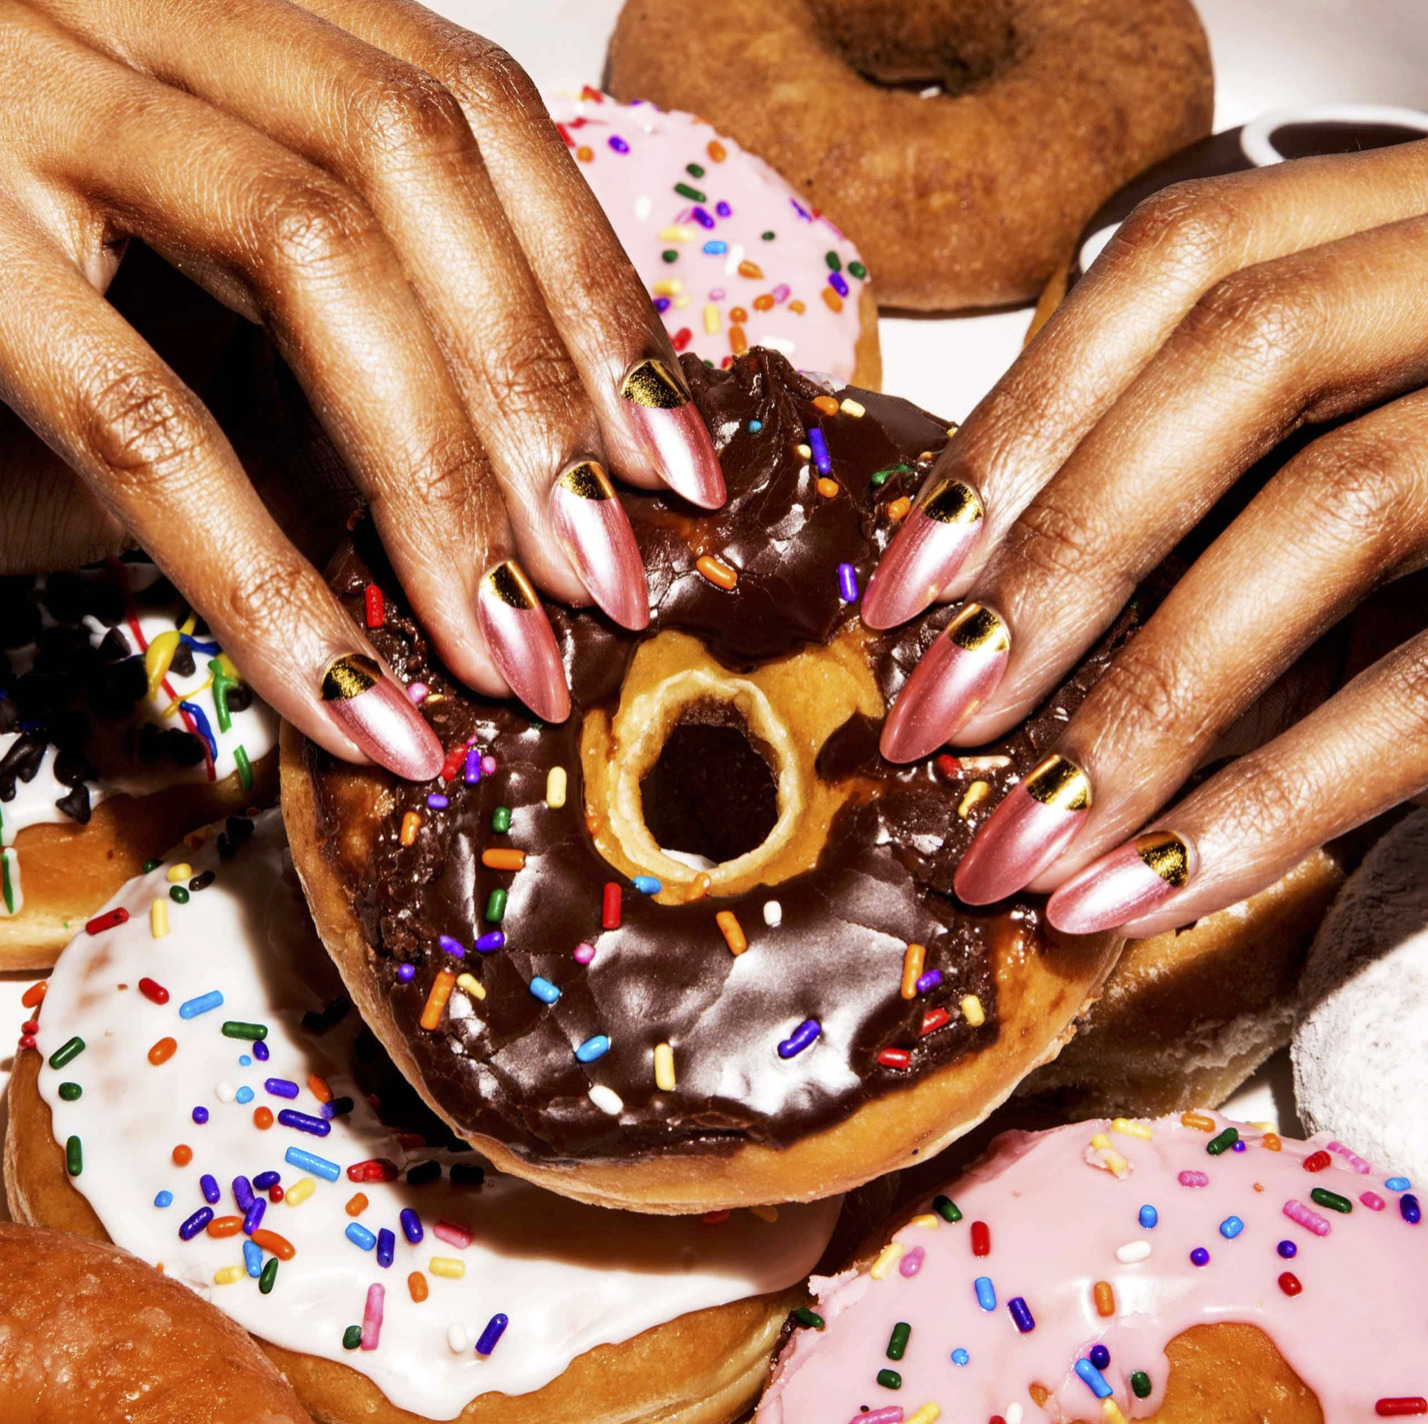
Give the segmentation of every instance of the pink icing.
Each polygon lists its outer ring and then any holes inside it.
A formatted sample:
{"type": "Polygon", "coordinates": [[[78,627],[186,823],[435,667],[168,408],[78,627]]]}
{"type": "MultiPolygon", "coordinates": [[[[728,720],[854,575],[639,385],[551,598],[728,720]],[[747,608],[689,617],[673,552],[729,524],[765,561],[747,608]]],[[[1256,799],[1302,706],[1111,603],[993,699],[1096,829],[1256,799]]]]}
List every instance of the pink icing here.
{"type": "Polygon", "coordinates": [[[625,106],[606,98],[560,96],[550,102],[550,111],[576,155],[579,166],[654,300],[669,303],[661,315],[677,350],[690,350],[715,366],[728,365],[740,340],[777,349],[798,367],[828,373],[838,385],[851,380],[859,331],[860,254],[831,222],[803,207],[788,184],[768,165],[690,114],[662,111],[647,103],[625,106]],[[677,183],[706,195],[702,204],[674,191],[677,183]],[[772,297],[772,308],[760,311],[754,304],[759,297],[772,297]],[[843,282],[848,298],[839,297],[832,282],[843,282]],[[760,275],[745,275],[740,264],[752,264],[760,275]],[[706,227],[697,219],[696,207],[713,225],[706,227]],[[723,245],[724,251],[705,252],[705,244],[723,245]],[[730,316],[738,308],[747,314],[739,323],[730,316]],[[662,259],[667,250],[679,254],[672,263],[662,259]],[[840,271],[832,272],[829,254],[835,255],[840,271]],[[689,173],[690,163],[703,170],[702,176],[689,173]]]}
{"type": "Polygon", "coordinates": [[[1284,1216],[1286,1201],[1308,1208],[1315,1186],[1353,1201],[1366,1185],[1349,1152],[1317,1174],[1301,1165],[1322,1142],[1284,1141],[1274,1152],[1259,1131],[1217,1116],[1212,1134],[1167,1118],[1148,1123],[1149,1141],[1095,1121],[1038,1133],[1010,1132],[997,1139],[985,1158],[945,1190],[963,1216],[949,1225],[926,1203],[890,1240],[923,1256],[917,1274],[853,1272],[813,1281],[825,1327],[795,1331],[756,1415],[755,1424],[856,1424],[896,1407],[909,1419],[933,1403],[944,1421],[1114,1419],[1075,1368],[1100,1343],[1111,1356],[1102,1373],[1126,1419],[1146,1418],[1160,1408],[1168,1372],[1165,1345],[1193,1325],[1227,1320],[1258,1326],[1317,1397],[1329,1424],[1373,1417],[1377,1399],[1428,1395],[1428,1354],[1420,1344],[1428,1305],[1428,1231],[1403,1219],[1399,1193],[1374,1177],[1386,1210],[1329,1211],[1331,1234],[1319,1238],[1284,1216]],[[1207,1143],[1227,1125],[1237,1126],[1247,1149],[1208,1155],[1207,1143]],[[894,1362],[885,1354],[892,1329],[900,1321],[912,1326],[904,1357],[894,1362]],[[978,1219],[992,1229],[991,1254],[973,1256],[969,1228],[978,1219]],[[989,1276],[998,1302],[990,1313],[979,1307],[973,1281],[989,1276]],[[1036,1323],[1021,1333],[1006,1306],[1022,1296],[1036,1323]],[[1097,1281],[1112,1286],[1114,1313],[1101,1317],[1094,1298],[1097,1281]],[[1150,1375],[1151,1394],[1136,1398],[1129,1379],[1136,1370],[1150,1375]],[[1178,1183],[1187,1170],[1208,1176],[1205,1186],[1188,1193],[1178,1183]],[[901,1374],[900,1390],[876,1383],[885,1368],[901,1374]],[[1096,1134],[1105,1134],[1115,1154],[1087,1149],[1096,1134]],[[1303,1285],[1292,1297],[1279,1283],[1288,1271],[1303,1285]],[[1030,1396],[1032,1383],[1051,1391],[1043,1409],[1030,1396]],[[1298,1249],[1291,1260],[1280,1257],[1278,1243],[1288,1240],[1298,1249]],[[1196,1247],[1209,1251],[1208,1264],[1191,1264],[1196,1247]],[[1149,1242],[1150,1255],[1122,1249],[1137,1242],[1149,1242]],[[1159,1214],[1153,1226],[1140,1217],[1147,1204],[1159,1214]]]}

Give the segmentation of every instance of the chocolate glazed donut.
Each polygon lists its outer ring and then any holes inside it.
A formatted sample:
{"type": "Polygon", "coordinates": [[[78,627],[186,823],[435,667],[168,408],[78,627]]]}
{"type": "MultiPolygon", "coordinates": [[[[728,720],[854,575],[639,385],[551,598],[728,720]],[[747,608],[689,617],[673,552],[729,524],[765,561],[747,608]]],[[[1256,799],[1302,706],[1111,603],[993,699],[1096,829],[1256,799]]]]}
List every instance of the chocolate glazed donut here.
{"type": "Polygon", "coordinates": [[[513,704],[481,700],[453,682],[410,617],[366,525],[334,566],[333,586],[357,619],[372,581],[384,589],[386,620],[370,636],[401,682],[426,685],[422,710],[450,753],[442,779],[419,786],[339,763],[285,727],[283,810],[316,923],[357,1004],[404,1072],[442,1117],[504,1169],[584,1200],[678,1213],[834,1194],[931,1152],[985,1116],[1035,1064],[1048,1059],[1113,962],[1117,941],[1055,937],[1033,897],[973,912],[952,899],[952,871],[984,814],[1040,757],[1129,630],[1129,615],[1037,716],[980,756],[892,767],[875,750],[884,708],[951,610],[941,607],[890,635],[865,631],[848,596],[866,580],[893,526],[889,508],[917,487],[949,436],[943,423],[898,399],[851,391],[836,401],[774,354],[756,349],[720,373],[686,357],[685,374],[722,458],[729,504],[708,514],[665,494],[623,494],[649,573],[652,618],[646,634],[628,634],[595,611],[552,610],[576,709],[565,725],[540,726],[513,704]]]}

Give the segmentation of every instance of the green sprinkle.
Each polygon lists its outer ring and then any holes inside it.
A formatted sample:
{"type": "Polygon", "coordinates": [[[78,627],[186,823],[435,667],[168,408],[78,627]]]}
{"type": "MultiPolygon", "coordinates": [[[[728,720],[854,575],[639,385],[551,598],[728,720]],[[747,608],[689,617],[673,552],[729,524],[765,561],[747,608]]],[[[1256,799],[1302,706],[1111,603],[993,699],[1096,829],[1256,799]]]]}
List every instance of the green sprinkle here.
{"type": "Polygon", "coordinates": [[[240,784],[244,790],[252,790],[254,783],[252,768],[246,751],[241,743],[234,747],[234,759],[240,778],[240,784]]]}
{"type": "Polygon", "coordinates": [[[702,178],[705,174],[706,170],[698,164],[692,162],[686,165],[685,171],[695,178],[702,178]]]}
{"type": "Polygon", "coordinates": [[[82,1086],[75,1082],[67,1081],[59,1084],[58,1093],[61,1099],[65,1101],[77,1101],[82,1095],[82,1086]]]}
{"type": "Polygon", "coordinates": [[[770,241],[774,240],[776,235],[773,230],[769,230],[762,233],[761,237],[763,241],[770,241]]]}
{"type": "Polygon", "coordinates": [[[901,1388],[902,1382],[901,1375],[896,1371],[889,1369],[882,1369],[877,1373],[876,1382],[882,1387],[895,1390],[901,1388]]]}
{"type": "Polygon", "coordinates": [[[1130,1381],[1133,1392],[1137,1398],[1145,1398],[1150,1395],[1152,1388],[1152,1383],[1148,1374],[1143,1371],[1135,1371],[1130,1377],[1130,1381]]]}
{"type": "Polygon", "coordinates": [[[681,182],[674,185],[674,191],[681,196],[697,203],[704,203],[707,199],[705,194],[689,185],[681,182]]]}
{"type": "Polygon", "coordinates": [[[72,1177],[77,1177],[82,1174],[83,1166],[82,1145],[79,1136],[69,1136],[66,1145],[66,1163],[68,1174],[72,1177]]]}
{"type": "Polygon", "coordinates": [[[678,260],[679,254],[677,250],[673,249],[667,249],[661,252],[662,260],[667,263],[673,263],[678,260]]]}
{"type": "Polygon", "coordinates": [[[190,893],[186,887],[176,884],[171,886],[169,893],[170,899],[179,904],[184,904],[188,903],[191,897],[190,893]]]}
{"type": "Polygon", "coordinates": [[[345,1329],[342,1339],[343,1347],[348,1350],[354,1350],[360,1347],[362,1340],[362,1326],[354,1324],[349,1326],[345,1329]]]}
{"type": "Polygon", "coordinates": [[[224,1036],[234,1039],[256,1041],[265,1039],[269,1030],[266,1025],[239,1021],[225,1021],[221,1027],[221,1032],[224,1036]]]}
{"type": "Polygon", "coordinates": [[[860,261],[855,260],[848,264],[848,271],[855,279],[864,280],[867,276],[867,267],[860,261]]]}
{"type": "Polygon", "coordinates": [[[4,902],[6,913],[11,915],[15,914],[16,906],[15,890],[11,877],[11,852],[7,849],[0,849],[0,896],[4,902]]]}
{"type": "Polygon", "coordinates": [[[1207,1144],[1206,1149],[1207,1153],[1213,1156],[1218,1156],[1230,1149],[1239,1138],[1238,1130],[1230,1126],[1214,1138],[1207,1144]]]}
{"type": "Polygon", "coordinates": [[[238,682],[225,671],[221,659],[216,657],[208,661],[207,666],[212,678],[212,690],[219,731],[227,733],[231,728],[232,720],[228,699],[230,691],[238,682]]]}
{"type": "Polygon", "coordinates": [[[893,1327],[886,1351],[887,1358],[899,1361],[903,1359],[910,1336],[911,1325],[906,1322],[898,1322],[893,1327]]]}
{"type": "Polygon", "coordinates": [[[842,268],[842,263],[840,258],[836,251],[829,250],[825,255],[825,260],[829,269],[834,272],[839,272],[842,268]]]}
{"type": "Polygon", "coordinates": [[[953,1201],[945,1195],[938,1195],[933,1200],[932,1205],[935,1212],[949,1223],[954,1223],[962,1219],[962,1213],[953,1201]]]}
{"type": "Polygon", "coordinates": [[[1349,1213],[1353,1210],[1352,1203],[1348,1198],[1323,1188],[1316,1187],[1311,1190],[1311,1199],[1317,1204],[1340,1213],[1349,1213]]]}
{"type": "Polygon", "coordinates": [[[823,1317],[807,1307],[799,1307],[792,1312],[794,1320],[799,1324],[806,1327],[816,1329],[822,1329],[826,1323],[823,1317]]]}
{"type": "Polygon", "coordinates": [[[512,809],[506,806],[497,806],[492,813],[491,826],[494,832],[502,834],[509,832],[512,822],[512,809]]]}
{"type": "Polygon", "coordinates": [[[507,889],[497,888],[491,891],[488,899],[484,917],[487,922],[499,924],[504,918],[508,895],[507,889]]]}
{"type": "Polygon", "coordinates": [[[279,1262],[277,1257],[273,1256],[265,1263],[259,1278],[259,1289],[262,1294],[270,1294],[275,1283],[279,1262]]]}
{"type": "Polygon", "coordinates": [[[65,1043],[51,1055],[48,1061],[51,1068],[59,1069],[64,1067],[76,1058],[85,1048],[85,1041],[76,1035],[65,1043]]]}
{"type": "Polygon", "coordinates": [[[160,859],[152,858],[145,861],[142,868],[143,873],[147,874],[158,868],[163,863],[160,859]]]}

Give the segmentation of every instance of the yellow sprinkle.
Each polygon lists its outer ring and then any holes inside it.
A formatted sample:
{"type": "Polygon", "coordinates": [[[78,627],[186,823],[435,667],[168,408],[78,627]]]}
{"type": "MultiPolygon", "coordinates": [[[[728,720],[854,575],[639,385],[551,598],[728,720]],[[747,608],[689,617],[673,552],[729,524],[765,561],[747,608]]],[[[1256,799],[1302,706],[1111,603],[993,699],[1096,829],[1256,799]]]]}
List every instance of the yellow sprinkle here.
{"type": "Polygon", "coordinates": [[[1118,1117],[1112,1121],[1112,1130],[1119,1134],[1133,1137],[1143,1140],[1152,1140],[1152,1129],[1148,1124],[1131,1120],[1123,1117],[1118,1117]]]}
{"type": "Polygon", "coordinates": [[[865,415],[865,407],[857,401],[850,398],[844,398],[840,407],[843,413],[859,419],[865,415]]]}
{"type": "Polygon", "coordinates": [[[560,809],[566,804],[568,777],[564,767],[557,766],[551,768],[548,773],[545,798],[547,806],[553,809],[560,809]]]}
{"type": "Polygon", "coordinates": [[[978,779],[971,783],[958,806],[957,813],[960,818],[966,819],[972,809],[990,794],[991,789],[988,782],[978,779]]]}
{"type": "Polygon", "coordinates": [[[194,875],[190,863],[180,862],[170,867],[166,873],[166,878],[169,883],[179,883],[189,880],[194,875]]]}
{"type": "Polygon", "coordinates": [[[692,228],[684,225],[669,225],[659,230],[658,237],[661,242],[688,242],[694,240],[696,233],[692,228]]]}
{"type": "Polygon", "coordinates": [[[1126,1159],[1117,1152],[1104,1133],[1096,1133],[1091,1140],[1091,1147],[1104,1156],[1107,1167],[1118,1177],[1129,1167],[1126,1159]]]}
{"type": "Polygon", "coordinates": [[[985,1021],[985,1012],[978,996],[974,995],[966,995],[961,1002],[961,1010],[968,1023],[974,1027],[982,1025],[985,1021]]]}
{"type": "Polygon", "coordinates": [[[654,1075],[657,1086],[661,1091],[670,1092],[675,1091],[676,1079],[674,1056],[672,1046],[667,1042],[662,1042],[654,1048],[654,1075]]]}
{"type": "Polygon", "coordinates": [[[955,436],[960,428],[956,422],[950,424],[946,429],[946,433],[949,438],[955,436]]]}
{"type": "Polygon", "coordinates": [[[683,284],[679,278],[663,278],[656,280],[653,284],[654,293],[659,296],[674,296],[681,292],[683,284]]]}
{"type": "Polygon", "coordinates": [[[456,981],[456,986],[461,989],[472,998],[479,1001],[486,999],[486,992],[483,985],[470,972],[459,974],[456,981]]]}
{"type": "Polygon", "coordinates": [[[801,443],[795,446],[795,450],[801,459],[806,461],[812,459],[812,454],[811,447],[805,443],[801,443]]]}
{"type": "Polygon", "coordinates": [[[881,1280],[891,1271],[905,1253],[905,1247],[897,1241],[893,1241],[886,1246],[877,1258],[870,1270],[871,1277],[875,1280],[881,1280]]]}
{"type": "Polygon", "coordinates": [[[760,1219],[768,1223],[773,1223],[777,1221],[779,1215],[777,1206],[766,1205],[756,1205],[749,1208],[750,1212],[760,1219]]]}
{"type": "Polygon", "coordinates": [[[168,902],[164,899],[155,899],[151,904],[150,917],[152,937],[156,939],[165,937],[169,932],[168,902]]]}
{"type": "Polygon", "coordinates": [[[708,302],[703,308],[704,324],[706,333],[711,334],[717,333],[721,327],[720,314],[717,305],[708,302]]]}
{"type": "Polygon", "coordinates": [[[1108,1397],[1102,1401],[1102,1410],[1109,1424],[1126,1424],[1125,1416],[1113,1398],[1108,1397]]]}
{"type": "Polygon", "coordinates": [[[941,1415],[940,1406],[930,1401],[906,1419],[905,1424],[933,1424],[941,1415]]]}
{"type": "Polygon", "coordinates": [[[213,678],[211,673],[202,683],[177,696],[168,706],[163,709],[161,716],[166,719],[177,715],[183,702],[193,700],[212,686],[213,678]]]}
{"type": "Polygon", "coordinates": [[[909,1225],[930,1229],[937,1229],[940,1225],[940,1218],[934,1213],[923,1213],[912,1218],[909,1225]]]}
{"type": "Polygon", "coordinates": [[[1249,1125],[1254,1127],[1262,1133],[1274,1131],[1274,1124],[1269,1122],[1259,1121],[1252,1121],[1249,1125]]]}
{"type": "Polygon", "coordinates": [[[690,306],[691,298],[686,294],[682,294],[673,298],[672,305],[673,309],[682,309],[690,306]]]}
{"type": "Polygon", "coordinates": [[[431,1274],[446,1278],[464,1278],[466,1268],[464,1262],[453,1258],[441,1257],[432,1257],[429,1263],[429,1270],[431,1274]]]}
{"type": "Polygon", "coordinates": [[[313,1195],[316,1184],[315,1179],[310,1176],[302,1176],[285,1191],[284,1200],[287,1206],[296,1207],[300,1205],[313,1195]]]}
{"type": "Polygon", "coordinates": [[[168,630],[158,634],[150,642],[144,654],[144,664],[148,679],[147,686],[147,695],[152,698],[166,678],[180,641],[180,633],[176,630],[168,630]]]}
{"type": "Polygon", "coordinates": [[[213,1282],[217,1285],[226,1285],[235,1283],[243,1277],[245,1273],[244,1267],[240,1265],[231,1265],[220,1269],[214,1273],[213,1282]]]}

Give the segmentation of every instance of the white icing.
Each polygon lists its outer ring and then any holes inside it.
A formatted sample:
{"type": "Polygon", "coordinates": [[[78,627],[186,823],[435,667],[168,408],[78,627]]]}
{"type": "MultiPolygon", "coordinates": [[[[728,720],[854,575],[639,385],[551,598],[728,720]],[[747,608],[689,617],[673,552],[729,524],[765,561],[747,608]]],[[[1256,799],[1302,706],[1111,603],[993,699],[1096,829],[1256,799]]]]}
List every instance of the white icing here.
{"type": "Polygon", "coordinates": [[[774,1224],[744,1211],[715,1226],[680,1217],[645,1217],[581,1205],[492,1172],[483,1188],[350,1182],[347,1166],[381,1156],[397,1163],[476,1160],[419,1150],[408,1153],[376,1119],[347,1069],[357,1015],[317,1038],[301,1029],[300,1019],[336,980],[313,935],[275,812],[271,812],[234,861],[220,862],[211,844],[181,853],[196,873],[216,867],[218,880],[183,904],[168,903],[169,934],[153,939],[148,907],[169,890],[164,867],[131,882],[112,903],[130,910],[127,924],[71,943],[51,979],[37,1040],[45,1059],[75,1034],[86,1049],[60,1070],[43,1065],[38,1083],[60,1142],[75,1134],[83,1142],[83,1173],[75,1180],[116,1242],[194,1288],[255,1334],[290,1349],[345,1363],[370,1377],[394,1405],[431,1419],[450,1419],[485,1391],[526,1394],[561,1374],[575,1357],[601,1343],[618,1343],[686,1313],[785,1288],[804,1277],[822,1253],[839,1211],[838,1200],[783,1207],[774,1224]],[[223,1187],[217,1214],[233,1214],[232,1178],[277,1169],[286,1191],[305,1174],[283,1160],[289,1146],[313,1152],[345,1169],[337,1183],[320,1182],[302,1205],[270,1204],[263,1223],[297,1248],[266,1297],[247,1274],[234,1284],[215,1285],[214,1272],[243,1263],[242,1237],[178,1239],[179,1224],[204,1204],[198,1179],[210,1172],[223,1187]],[[358,1104],[324,1139],[275,1125],[264,1133],[252,1121],[256,1106],[318,1114],[319,1102],[306,1085],[312,1072],[358,1104]],[[346,1238],[346,1201],[360,1189],[370,1200],[359,1224],[396,1232],[395,1263],[388,1269],[346,1238]],[[343,1349],[343,1330],[362,1321],[368,1286],[386,1286],[380,1345],[374,1351],[343,1349]],[[270,1060],[239,1064],[252,1045],[221,1035],[226,1019],[265,1023],[270,1060]],[[511,1324],[488,1359],[477,1359],[471,1347],[497,1311],[511,1324]],[[397,1212],[409,1204],[422,1216],[426,1240],[413,1248],[401,1232],[397,1212]],[[177,1011],[183,1002],[217,988],[223,1006],[186,1021],[177,1011]],[[464,1250],[433,1235],[441,1219],[464,1223],[475,1237],[464,1250]],[[264,1091],[268,1077],[296,1081],[302,1090],[292,1103],[264,1091]],[[178,1041],[173,1058],[156,1068],[147,1059],[149,1047],[165,1036],[178,1041]],[[438,1256],[463,1261],[460,1280],[432,1275],[428,1262],[438,1256]],[[138,993],[140,976],[151,977],[170,991],[162,1007],[138,993]],[[414,1304],[406,1281],[415,1269],[426,1273],[430,1298],[414,1304]],[[177,1142],[193,1147],[193,1163],[180,1169],[170,1159],[177,1142]],[[65,1080],[82,1084],[83,1096],[70,1103],[57,1094],[65,1080]],[[212,1116],[200,1127],[189,1114],[200,1103],[212,1116]],[[175,1194],[171,1207],[153,1205],[160,1189],[175,1194]],[[234,1098],[245,1087],[256,1095],[244,1105],[234,1098]]]}

